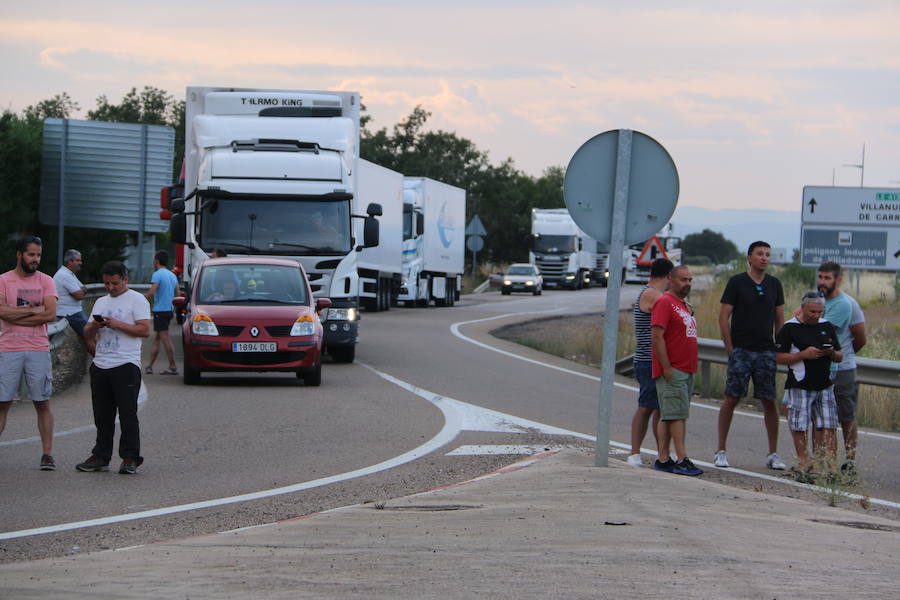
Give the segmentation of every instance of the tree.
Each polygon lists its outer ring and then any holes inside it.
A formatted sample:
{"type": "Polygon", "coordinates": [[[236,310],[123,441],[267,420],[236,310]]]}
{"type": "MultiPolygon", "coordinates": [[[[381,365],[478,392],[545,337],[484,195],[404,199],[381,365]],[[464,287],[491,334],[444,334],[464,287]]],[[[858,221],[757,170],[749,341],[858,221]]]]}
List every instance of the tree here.
{"type": "Polygon", "coordinates": [[[735,244],[726,238],[719,232],[715,232],[707,228],[700,233],[689,234],[682,240],[682,251],[685,258],[685,262],[689,262],[692,257],[706,257],[714,264],[721,264],[726,263],[741,256],[735,244]]]}

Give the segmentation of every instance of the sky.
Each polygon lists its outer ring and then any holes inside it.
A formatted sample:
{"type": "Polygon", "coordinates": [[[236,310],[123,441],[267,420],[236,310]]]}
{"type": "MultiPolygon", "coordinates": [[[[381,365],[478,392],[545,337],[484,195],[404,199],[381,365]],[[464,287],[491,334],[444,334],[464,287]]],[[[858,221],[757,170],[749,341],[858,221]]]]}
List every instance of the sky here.
{"type": "Polygon", "coordinates": [[[428,128],[452,131],[475,142],[495,164],[511,157],[519,169],[536,176],[551,165],[565,166],[581,144],[600,132],[621,128],[636,129],[658,140],[672,155],[681,179],[679,205],[716,209],[800,210],[803,185],[859,186],[861,169],[846,164],[860,164],[865,143],[865,185],[900,188],[900,2],[889,1],[623,2],[469,1],[441,2],[390,0],[384,2],[235,0],[148,3],[101,1],[12,3],[6,0],[0,18],[0,108],[15,111],[64,91],[81,105],[81,118],[101,94],[116,102],[133,87],[157,86],[182,99],[186,85],[359,91],[376,128],[393,126],[419,104],[432,113],[428,128]]]}

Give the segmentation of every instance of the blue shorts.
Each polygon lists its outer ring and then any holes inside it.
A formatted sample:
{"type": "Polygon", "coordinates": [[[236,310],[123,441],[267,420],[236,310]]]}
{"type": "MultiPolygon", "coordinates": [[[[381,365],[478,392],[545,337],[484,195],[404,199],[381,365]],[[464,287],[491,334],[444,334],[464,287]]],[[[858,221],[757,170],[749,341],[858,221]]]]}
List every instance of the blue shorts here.
{"type": "Polygon", "coordinates": [[[659,409],[658,397],[655,380],[652,377],[652,361],[633,361],[635,376],[639,384],[638,406],[647,408],[659,409]]]}
{"type": "Polygon", "coordinates": [[[741,348],[734,348],[728,361],[725,395],[739,399],[747,396],[749,388],[749,382],[752,377],[754,391],[753,398],[761,400],[775,400],[775,390],[776,360],[774,351],[752,351],[741,348]]]}

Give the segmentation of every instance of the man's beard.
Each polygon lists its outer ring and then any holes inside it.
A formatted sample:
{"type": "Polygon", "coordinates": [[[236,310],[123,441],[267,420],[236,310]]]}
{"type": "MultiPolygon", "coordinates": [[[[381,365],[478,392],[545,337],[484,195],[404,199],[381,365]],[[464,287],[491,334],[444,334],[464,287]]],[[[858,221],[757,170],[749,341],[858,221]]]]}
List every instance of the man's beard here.
{"type": "Polygon", "coordinates": [[[26,273],[31,274],[36,272],[38,268],[39,263],[32,266],[25,261],[24,256],[20,261],[20,266],[22,270],[26,273]]]}
{"type": "Polygon", "coordinates": [[[836,286],[832,286],[830,287],[825,284],[822,284],[817,287],[820,293],[824,294],[825,297],[829,297],[835,290],[836,286]]]}

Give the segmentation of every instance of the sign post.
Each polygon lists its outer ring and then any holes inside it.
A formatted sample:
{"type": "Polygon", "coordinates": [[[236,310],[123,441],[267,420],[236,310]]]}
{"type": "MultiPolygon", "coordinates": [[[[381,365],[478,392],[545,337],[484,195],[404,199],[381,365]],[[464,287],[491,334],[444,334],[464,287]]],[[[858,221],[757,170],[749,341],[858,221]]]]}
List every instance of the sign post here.
{"type": "Polygon", "coordinates": [[[674,212],[679,188],[677,172],[670,156],[660,144],[645,134],[625,129],[604,132],[590,139],[581,146],[569,162],[564,181],[564,199],[572,218],[581,229],[597,240],[610,245],[609,276],[606,295],[595,457],[595,466],[608,466],[609,433],[618,333],[618,318],[622,279],[623,254],[626,245],[647,239],[668,222],[674,212]]]}
{"type": "Polygon", "coordinates": [[[465,232],[468,237],[465,245],[473,252],[472,274],[474,275],[476,271],[476,261],[478,251],[482,249],[484,245],[483,237],[487,233],[477,213],[467,226],[465,232]]]}

